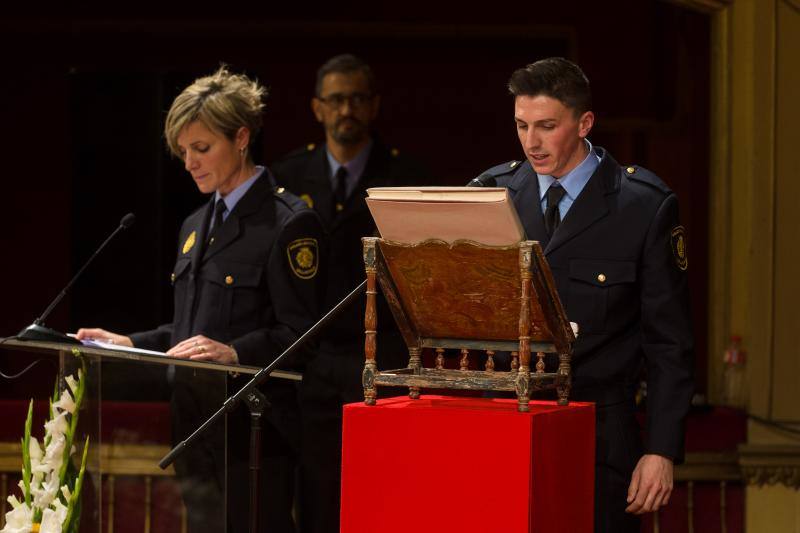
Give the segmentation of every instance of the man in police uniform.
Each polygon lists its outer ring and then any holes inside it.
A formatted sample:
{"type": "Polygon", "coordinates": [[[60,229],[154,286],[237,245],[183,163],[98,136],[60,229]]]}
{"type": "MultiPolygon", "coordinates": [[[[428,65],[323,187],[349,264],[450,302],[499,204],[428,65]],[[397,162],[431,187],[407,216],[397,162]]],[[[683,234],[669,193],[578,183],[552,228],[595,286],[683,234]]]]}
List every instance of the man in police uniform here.
{"type": "MultiPolygon", "coordinates": [[[[272,166],[278,183],[302,198],[320,214],[329,235],[327,290],[323,312],[331,308],[365,279],[361,238],[375,233],[375,226],[365,203],[366,189],[371,187],[412,185],[421,171],[370,133],[370,125],[378,113],[380,101],[371,67],[353,55],[340,55],[329,60],[318,70],[315,96],[311,102],[313,113],[325,130],[325,144],[311,144],[290,154],[272,166]]],[[[364,400],[360,378],[364,362],[364,320],[365,300],[362,296],[321,334],[319,352],[308,365],[300,389],[303,436],[301,459],[301,529],[306,532],[339,532],[339,519],[342,404],[364,400]]],[[[381,297],[379,301],[378,361],[383,369],[407,366],[407,349],[397,330],[387,305],[381,297]]]]}
{"type": "Polygon", "coordinates": [[[498,185],[508,188],[529,239],[541,242],[569,318],[581,327],[573,358],[573,386],[571,399],[597,402],[597,429],[595,500],[595,532],[639,531],[638,515],[657,510],[668,502],[673,482],[673,463],[683,459],[683,426],[692,393],[692,340],[688,302],[685,230],[679,223],[677,197],[662,180],[648,170],[635,166],[622,167],[602,148],[586,140],[594,121],[588,80],[578,66],[562,58],[549,58],[515,71],[508,86],[515,99],[515,123],[526,161],[505,163],[483,173],[496,177],[498,185]],[[647,370],[647,436],[642,444],[634,412],[634,392],[642,366],[647,370]]]}

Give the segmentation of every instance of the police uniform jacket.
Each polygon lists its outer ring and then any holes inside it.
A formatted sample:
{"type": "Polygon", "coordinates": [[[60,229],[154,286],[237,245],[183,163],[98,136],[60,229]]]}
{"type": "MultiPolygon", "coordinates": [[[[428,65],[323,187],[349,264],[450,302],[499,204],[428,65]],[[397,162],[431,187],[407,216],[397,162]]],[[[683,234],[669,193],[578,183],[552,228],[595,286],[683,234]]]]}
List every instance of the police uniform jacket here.
{"type": "MultiPolygon", "coordinates": [[[[381,143],[378,139],[373,139],[373,145],[362,176],[340,211],[334,209],[335,197],[330,178],[331,172],[324,144],[311,145],[291,153],[273,165],[274,174],[278,183],[302,198],[320,214],[328,234],[327,273],[323,312],[329,310],[365,279],[361,237],[375,235],[376,228],[365,202],[366,188],[413,185],[422,174],[418,167],[381,143]]],[[[340,354],[354,349],[357,357],[363,360],[364,314],[366,300],[363,296],[341,314],[320,338],[320,349],[340,354]]],[[[399,336],[388,306],[379,297],[378,321],[380,358],[385,352],[388,356],[401,352],[404,367],[407,361],[407,351],[399,336]],[[391,351],[386,342],[393,344],[391,351]]],[[[384,356],[382,362],[388,363],[384,356]]]]}
{"type": "MultiPolygon", "coordinates": [[[[171,276],[174,289],[174,312],[173,321],[154,330],[130,335],[135,346],[164,351],[184,339],[200,334],[234,347],[242,365],[266,366],[315,322],[318,312],[318,285],[319,249],[324,237],[318,216],[300,200],[284,190],[275,188],[265,170],[236,205],[210,242],[207,233],[214,206],[214,198],[187,218],[180,229],[176,262],[171,276]]],[[[173,408],[175,438],[180,439],[219,406],[219,395],[211,397],[202,384],[202,376],[211,374],[178,367],[173,386],[173,408]]],[[[269,380],[269,386],[264,388],[274,400],[293,398],[293,387],[282,380],[269,380]]],[[[281,418],[290,417],[291,403],[274,402],[268,416],[280,426],[281,418]]],[[[302,355],[283,364],[281,368],[298,369],[302,366],[302,355]]],[[[227,384],[233,388],[244,383],[244,376],[227,384]]]]}
{"type": "Polygon", "coordinates": [[[692,371],[692,344],[686,270],[685,233],[679,222],[677,196],[653,173],[641,167],[622,167],[601,147],[594,147],[601,161],[550,240],[545,229],[537,176],[529,162],[500,165],[486,171],[496,177],[499,186],[508,188],[528,238],[541,243],[569,319],[578,323],[580,330],[573,353],[573,398],[612,403],[621,399],[632,400],[637,379],[643,363],[647,373],[647,429],[643,452],[659,454],[680,461],[683,456],[683,424],[693,390],[692,371]]]}

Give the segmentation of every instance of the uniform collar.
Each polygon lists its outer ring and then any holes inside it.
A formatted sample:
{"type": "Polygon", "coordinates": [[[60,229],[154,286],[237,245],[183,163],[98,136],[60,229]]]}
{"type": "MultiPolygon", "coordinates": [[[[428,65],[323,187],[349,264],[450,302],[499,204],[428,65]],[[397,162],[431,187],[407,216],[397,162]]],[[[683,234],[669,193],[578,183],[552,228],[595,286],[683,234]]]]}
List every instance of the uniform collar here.
{"type": "Polygon", "coordinates": [[[570,200],[574,201],[586,185],[589,180],[598,166],[600,161],[599,157],[588,139],[584,139],[588,149],[587,155],[581,163],[565,175],[558,180],[550,175],[537,174],[539,186],[539,194],[540,200],[542,199],[551,185],[557,181],[564,189],[570,200]]]}

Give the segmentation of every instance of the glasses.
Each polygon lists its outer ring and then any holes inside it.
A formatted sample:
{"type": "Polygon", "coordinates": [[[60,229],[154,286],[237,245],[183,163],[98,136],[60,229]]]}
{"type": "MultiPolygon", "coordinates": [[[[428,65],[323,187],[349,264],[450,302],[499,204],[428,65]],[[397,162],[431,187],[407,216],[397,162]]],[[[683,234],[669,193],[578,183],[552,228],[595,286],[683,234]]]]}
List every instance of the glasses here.
{"type": "Polygon", "coordinates": [[[331,107],[332,109],[337,110],[344,106],[347,101],[351,107],[355,108],[362,107],[372,99],[372,95],[363,93],[354,93],[347,95],[339,93],[335,93],[325,97],[316,97],[322,102],[331,107]]]}

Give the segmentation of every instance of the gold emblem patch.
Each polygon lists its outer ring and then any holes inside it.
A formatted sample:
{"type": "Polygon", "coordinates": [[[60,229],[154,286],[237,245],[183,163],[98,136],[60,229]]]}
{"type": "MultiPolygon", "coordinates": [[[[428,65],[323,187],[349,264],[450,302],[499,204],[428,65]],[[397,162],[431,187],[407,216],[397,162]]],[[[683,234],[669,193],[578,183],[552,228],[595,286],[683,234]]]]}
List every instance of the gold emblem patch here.
{"type": "Polygon", "coordinates": [[[677,267],[684,271],[688,268],[687,247],[685,229],[683,226],[676,226],[671,233],[671,244],[677,267]]]}
{"type": "Polygon", "coordinates": [[[314,204],[313,199],[307,194],[302,194],[298,197],[305,202],[309,208],[313,208],[314,204]]]}
{"type": "Polygon", "coordinates": [[[192,249],[195,244],[196,240],[196,231],[192,231],[184,243],[182,250],[183,254],[188,253],[192,249]]]}
{"type": "Polygon", "coordinates": [[[317,240],[312,238],[302,238],[291,242],[287,247],[287,255],[291,269],[298,278],[303,279],[311,279],[316,275],[318,267],[318,247],[317,240]]]}

